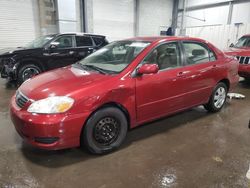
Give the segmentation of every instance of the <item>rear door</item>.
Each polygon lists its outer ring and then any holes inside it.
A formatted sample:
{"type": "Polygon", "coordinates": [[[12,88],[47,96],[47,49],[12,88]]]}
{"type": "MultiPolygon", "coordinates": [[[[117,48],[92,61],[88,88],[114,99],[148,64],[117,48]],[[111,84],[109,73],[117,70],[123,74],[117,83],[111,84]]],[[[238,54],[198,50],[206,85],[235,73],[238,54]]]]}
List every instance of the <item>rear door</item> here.
{"type": "Polygon", "coordinates": [[[80,60],[84,58],[92,53],[96,50],[92,39],[91,37],[86,35],[87,36],[83,35],[76,35],[75,38],[76,43],[75,54],[76,61],[80,60]]]}
{"type": "Polygon", "coordinates": [[[201,104],[206,102],[210,96],[213,88],[215,84],[215,76],[217,69],[217,60],[215,54],[206,44],[194,41],[182,41],[182,48],[184,53],[185,61],[184,71],[179,75],[186,84],[182,86],[182,91],[185,95],[183,104],[185,108],[201,104]]]}

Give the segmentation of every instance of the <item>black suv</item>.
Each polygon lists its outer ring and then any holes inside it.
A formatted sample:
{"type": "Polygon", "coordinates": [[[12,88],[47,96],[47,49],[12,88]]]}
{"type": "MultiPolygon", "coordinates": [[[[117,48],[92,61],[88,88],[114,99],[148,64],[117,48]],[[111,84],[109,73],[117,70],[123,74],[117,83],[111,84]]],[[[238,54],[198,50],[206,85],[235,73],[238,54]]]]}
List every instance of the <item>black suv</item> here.
{"type": "Polygon", "coordinates": [[[11,80],[17,80],[19,85],[20,84],[31,77],[42,72],[57,68],[66,66],[74,63],[85,57],[93,52],[98,49],[104,46],[108,43],[105,36],[89,34],[81,33],[69,33],[65,34],[56,34],[43,36],[36,39],[24,47],[19,47],[15,49],[11,50],[0,50],[0,69],[2,78],[7,78],[11,80]]]}

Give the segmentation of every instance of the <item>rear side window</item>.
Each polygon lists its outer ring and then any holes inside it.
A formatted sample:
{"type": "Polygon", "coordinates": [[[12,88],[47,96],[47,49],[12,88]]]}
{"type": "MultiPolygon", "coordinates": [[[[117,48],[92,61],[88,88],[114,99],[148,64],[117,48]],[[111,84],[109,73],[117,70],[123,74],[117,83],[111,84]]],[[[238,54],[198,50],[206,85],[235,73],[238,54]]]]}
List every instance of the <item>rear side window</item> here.
{"type": "Polygon", "coordinates": [[[104,42],[105,44],[105,38],[103,37],[92,37],[96,45],[99,46],[103,44],[104,42]]]}
{"type": "Polygon", "coordinates": [[[76,39],[76,46],[79,47],[89,46],[93,46],[93,44],[91,38],[86,36],[77,36],[75,37],[76,39]]]}
{"type": "Polygon", "coordinates": [[[187,62],[188,65],[197,64],[213,61],[215,61],[216,60],[214,52],[213,52],[207,48],[202,44],[197,43],[193,42],[183,42],[183,45],[186,58],[187,62]]]}

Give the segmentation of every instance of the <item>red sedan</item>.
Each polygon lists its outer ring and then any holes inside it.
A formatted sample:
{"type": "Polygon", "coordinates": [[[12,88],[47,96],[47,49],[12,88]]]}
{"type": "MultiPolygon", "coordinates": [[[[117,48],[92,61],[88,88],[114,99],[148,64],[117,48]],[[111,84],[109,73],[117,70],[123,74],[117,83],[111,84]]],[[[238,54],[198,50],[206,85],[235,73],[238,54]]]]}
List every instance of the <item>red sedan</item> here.
{"type": "Polygon", "coordinates": [[[228,54],[226,55],[230,55],[236,57],[240,64],[239,67],[239,75],[243,77],[248,80],[250,80],[250,35],[245,35],[241,37],[235,45],[232,44],[230,49],[224,53],[228,54]]]}
{"type": "Polygon", "coordinates": [[[35,146],[46,149],[60,149],[81,146],[85,146],[90,152],[99,154],[109,152],[119,147],[124,140],[128,129],[133,128],[144,123],[200,105],[204,105],[205,109],[211,112],[217,112],[222,108],[226,100],[227,92],[236,86],[239,80],[238,71],[238,61],[226,55],[211,44],[203,40],[194,38],[168,37],[146,37],[144,38],[135,38],[114,42],[104,47],[76,64],[39,75],[23,83],[11,100],[11,117],[17,131],[26,141],[35,146]]]}

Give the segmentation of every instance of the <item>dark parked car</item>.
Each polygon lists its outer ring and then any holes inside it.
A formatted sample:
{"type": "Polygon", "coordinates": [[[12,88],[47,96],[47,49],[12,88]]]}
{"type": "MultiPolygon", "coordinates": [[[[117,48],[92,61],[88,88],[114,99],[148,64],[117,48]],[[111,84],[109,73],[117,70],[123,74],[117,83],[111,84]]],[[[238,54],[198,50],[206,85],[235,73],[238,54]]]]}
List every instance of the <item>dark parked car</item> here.
{"type": "Polygon", "coordinates": [[[42,72],[72,64],[84,58],[88,55],[100,48],[104,46],[108,43],[105,36],[89,34],[79,33],[69,33],[65,34],[56,34],[43,36],[36,39],[24,47],[19,47],[15,49],[6,49],[0,50],[0,69],[2,78],[7,78],[11,80],[17,80],[19,84],[32,77],[42,72]]]}

